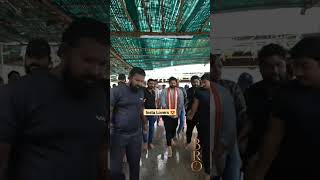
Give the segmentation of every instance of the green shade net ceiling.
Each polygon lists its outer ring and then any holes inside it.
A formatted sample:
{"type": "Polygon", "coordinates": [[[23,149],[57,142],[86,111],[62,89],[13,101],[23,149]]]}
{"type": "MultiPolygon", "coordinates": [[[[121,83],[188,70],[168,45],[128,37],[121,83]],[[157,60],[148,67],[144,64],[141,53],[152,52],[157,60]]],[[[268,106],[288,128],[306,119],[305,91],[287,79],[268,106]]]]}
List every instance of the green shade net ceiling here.
{"type": "Polygon", "coordinates": [[[8,43],[12,42],[23,43],[28,42],[31,38],[38,37],[42,37],[46,39],[51,42],[55,42],[60,40],[60,35],[63,30],[63,26],[59,18],[51,11],[48,8],[38,1],[32,0],[12,0],[8,1],[0,1],[0,43],[8,43]]]}
{"type": "Polygon", "coordinates": [[[177,65],[207,63],[208,62],[210,50],[209,40],[210,24],[209,20],[210,12],[210,0],[111,0],[110,9],[110,22],[106,22],[108,14],[105,11],[107,4],[101,4],[101,1],[92,1],[88,2],[79,0],[54,0],[55,5],[59,6],[65,12],[73,17],[86,16],[92,17],[108,23],[111,29],[111,43],[112,47],[111,60],[113,62],[121,60],[126,63],[114,63],[113,68],[119,68],[123,71],[128,70],[128,66],[124,67],[127,62],[131,66],[136,66],[144,68],[146,70],[177,65]],[[194,38],[188,39],[163,38],[153,39],[139,38],[143,35],[150,35],[149,32],[159,35],[169,35],[165,33],[175,33],[171,35],[185,35],[186,32],[194,38]],[[112,33],[121,33],[117,35],[112,33]]]}
{"type": "Polygon", "coordinates": [[[111,0],[111,15],[110,26],[112,32],[131,32],[129,33],[122,33],[122,35],[112,35],[111,44],[118,55],[125,61],[131,65],[143,68],[149,70],[164,67],[180,65],[206,63],[209,59],[210,50],[209,42],[210,22],[209,23],[210,9],[210,0],[111,0]],[[164,38],[141,38],[142,35],[150,35],[149,32],[157,33],[156,35],[186,35],[186,33],[194,37],[190,39],[164,38]],[[205,32],[200,34],[197,32],[205,32]]]}
{"type": "MultiPolygon", "coordinates": [[[[111,66],[113,73],[126,72],[130,69],[129,65],[142,67],[146,69],[151,69],[184,64],[205,63],[209,57],[209,40],[208,36],[211,26],[209,21],[210,9],[210,5],[215,13],[231,11],[235,11],[251,9],[259,9],[275,7],[303,7],[305,3],[301,0],[216,0],[214,1],[204,0],[100,0],[12,0],[8,1],[4,1],[0,3],[0,43],[7,43],[15,42],[24,44],[33,37],[43,37],[54,43],[59,43],[61,38],[61,34],[66,25],[65,21],[61,19],[56,11],[47,5],[50,4],[63,12],[66,16],[73,17],[78,17],[83,16],[92,17],[109,24],[112,32],[112,40],[111,66]],[[193,39],[144,39],[139,37],[150,32],[162,34],[181,35],[188,33],[188,35],[193,35],[193,39]],[[110,6],[110,13],[108,10],[110,6]]],[[[20,54],[20,46],[4,46],[5,54],[5,62],[13,60],[20,54]]]]}

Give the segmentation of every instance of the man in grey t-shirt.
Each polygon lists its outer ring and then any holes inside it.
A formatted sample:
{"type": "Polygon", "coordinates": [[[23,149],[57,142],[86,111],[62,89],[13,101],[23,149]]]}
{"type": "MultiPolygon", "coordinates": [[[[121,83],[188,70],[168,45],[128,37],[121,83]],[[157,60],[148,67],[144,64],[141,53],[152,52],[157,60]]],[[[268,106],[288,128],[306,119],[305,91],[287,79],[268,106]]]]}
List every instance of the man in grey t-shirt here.
{"type": "Polygon", "coordinates": [[[140,163],[142,140],[142,125],[146,131],[146,120],[143,114],[144,106],[144,96],[143,85],[145,78],[145,72],[143,69],[134,67],[129,74],[129,81],[128,85],[121,85],[111,90],[110,103],[111,108],[110,141],[110,154],[111,160],[110,165],[111,175],[112,179],[122,180],[126,179],[122,171],[122,161],[125,154],[126,154],[130,170],[130,180],[139,180],[140,163]]]}

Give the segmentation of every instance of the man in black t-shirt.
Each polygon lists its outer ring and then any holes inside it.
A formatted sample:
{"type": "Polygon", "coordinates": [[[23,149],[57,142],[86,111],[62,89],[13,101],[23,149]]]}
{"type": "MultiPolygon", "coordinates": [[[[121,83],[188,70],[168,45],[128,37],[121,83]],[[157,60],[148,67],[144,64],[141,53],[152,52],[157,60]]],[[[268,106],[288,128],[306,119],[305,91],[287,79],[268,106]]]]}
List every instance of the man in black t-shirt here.
{"type": "Polygon", "coordinates": [[[270,44],[263,47],[258,53],[259,65],[260,70],[263,80],[252,85],[245,93],[246,100],[247,106],[247,112],[249,120],[249,124],[248,145],[247,151],[245,157],[245,166],[250,166],[250,164],[259,158],[258,149],[263,141],[263,137],[266,131],[269,121],[272,106],[273,96],[275,89],[280,85],[282,81],[286,79],[286,57],[287,53],[284,48],[276,44],[270,44]]]}
{"type": "MultiPolygon", "coordinates": [[[[156,98],[154,89],[155,83],[156,82],[152,79],[149,79],[147,82],[147,88],[145,88],[144,95],[144,105],[145,109],[156,109],[156,98]]],[[[145,144],[144,143],[144,148],[146,151],[149,147],[149,149],[153,149],[154,147],[152,143],[153,142],[154,130],[154,125],[156,121],[156,116],[149,116],[145,117],[147,118],[149,124],[148,129],[150,130],[146,133],[144,133],[143,140],[145,144]]]]}
{"type": "Polygon", "coordinates": [[[126,85],[126,78],[125,74],[119,74],[118,77],[118,85],[126,85]]]}
{"type": "Polygon", "coordinates": [[[12,71],[8,73],[8,84],[13,83],[20,79],[21,76],[19,72],[15,71],[12,71]]]}
{"type": "MultiPolygon", "coordinates": [[[[188,114],[190,110],[191,111],[192,106],[195,94],[197,89],[199,88],[200,84],[200,78],[197,76],[193,76],[192,75],[191,80],[192,87],[187,90],[187,104],[186,111],[188,114]]],[[[191,143],[192,134],[195,126],[197,126],[199,122],[199,119],[197,113],[196,113],[191,121],[187,119],[187,129],[186,133],[187,141],[187,148],[190,148],[192,144],[191,143]]],[[[197,128],[198,130],[198,127],[197,128]]]]}
{"type": "Polygon", "coordinates": [[[37,69],[41,69],[48,70],[51,63],[51,56],[50,58],[51,51],[50,47],[47,41],[43,39],[37,38],[39,39],[34,39],[29,42],[27,48],[26,47],[25,62],[25,72],[28,74],[37,69]]]}
{"type": "Polygon", "coordinates": [[[210,121],[210,75],[207,73],[201,77],[201,88],[197,89],[195,93],[193,103],[191,109],[191,111],[189,111],[188,118],[189,121],[193,119],[194,119],[195,114],[197,114],[199,119],[199,127],[198,131],[199,135],[198,136],[199,138],[202,151],[202,160],[204,165],[205,173],[210,176],[210,121]]]}
{"type": "Polygon", "coordinates": [[[315,37],[307,37],[298,42],[290,51],[291,57],[293,59],[294,71],[297,80],[293,80],[279,88],[274,98],[271,121],[266,133],[264,142],[260,148],[260,158],[252,167],[249,171],[249,176],[248,180],[259,180],[268,179],[272,180],[295,179],[320,179],[320,175],[318,171],[318,164],[320,161],[320,140],[319,142],[320,134],[320,114],[319,110],[320,104],[320,36],[315,37]]]}
{"type": "Polygon", "coordinates": [[[0,88],[0,180],[88,180],[105,179],[106,158],[106,136],[105,116],[106,106],[103,79],[108,57],[108,40],[109,36],[105,24],[86,18],[81,18],[73,21],[63,34],[61,46],[59,52],[62,62],[59,67],[51,71],[38,71],[24,77],[20,80],[0,88]]]}

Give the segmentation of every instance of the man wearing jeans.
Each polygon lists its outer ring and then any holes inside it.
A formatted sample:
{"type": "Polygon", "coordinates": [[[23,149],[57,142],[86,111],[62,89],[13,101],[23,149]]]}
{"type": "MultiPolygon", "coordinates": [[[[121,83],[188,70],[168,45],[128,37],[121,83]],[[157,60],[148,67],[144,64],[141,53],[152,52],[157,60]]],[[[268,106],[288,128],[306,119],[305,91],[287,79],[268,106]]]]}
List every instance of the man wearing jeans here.
{"type": "MultiPolygon", "coordinates": [[[[158,81],[157,80],[153,81],[155,82],[155,96],[156,102],[155,100],[156,104],[156,105],[157,110],[160,106],[160,96],[162,92],[162,86],[158,84],[158,81]]],[[[159,126],[159,124],[160,116],[156,116],[157,126],[159,126]]]]}
{"type": "MultiPolygon", "coordinates": [[[[156,106],[155,99],[156,101],[154,88],[155,84],[155,81],[151,79],[149,79],[147,83],[147,87],[148,86],[145,90],[144,95],[145,93],[144,106],[145,104],[145,109],[156,109],[156,106]]],[[[156,121],[156,116],[147,116],[147,118],[149,125],[149,129],[148,133],[144,133],[143,135],[144,147],[145,150],[149,148],[149,149],[153,149],[154,147],[152,143],[153,138],[154,134],[154,125],[156,121]]]]}
{"type": "Polygon", "coordinates": [[[183,95],[183,99],[184,103],[182,109],[181,108],[178,117],[179,115],[179,126],[177,132],[178,137],[180,137],[180,133],[184,128],[185,121],[186,117],[185,106],[187,98],[187,94],[185,89],[184,88],[179,86],[179,82],[178,81],[177,88],[178,86],[181,91],[182,91],[183,95]]]}

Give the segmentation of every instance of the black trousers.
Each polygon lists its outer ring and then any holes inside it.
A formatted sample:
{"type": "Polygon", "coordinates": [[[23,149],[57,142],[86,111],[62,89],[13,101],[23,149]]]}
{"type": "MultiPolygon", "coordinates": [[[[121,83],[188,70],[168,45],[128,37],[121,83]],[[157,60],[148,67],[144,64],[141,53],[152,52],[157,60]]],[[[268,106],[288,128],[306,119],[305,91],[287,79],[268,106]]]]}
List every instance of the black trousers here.
{"type": "Polygon", "coordinates": [[[192,136],[193,134],[192,135],[195,126],[197,126],[197,130],[199,130],[198,122],[199,122],[198,118],[195,117],[193,120],[188,120],[186,121],[187,125],[186,138],[187,136],[187,144],[191,143],[192,136]]]}
{"type": "Polygon", "coordinates": [[[209,174],[211,173],[210,170],[211,169],[210,166],[210,126],[202,124],[201,126],[201,124],[197,127],[199,127],[198,132],[199,134],[198,139],[199,137],[202,153],[202,160],[205,172],[205,173],[209,174]]]}
{"type": "Polygon", "coordinates": [[[167,146],[171,146],[171,142],[172,138],[174,138],[178,124],[178,118],[174,118],[167,116],[165,116],[161,117],[163,118],[166,134],[167,146]]]}

